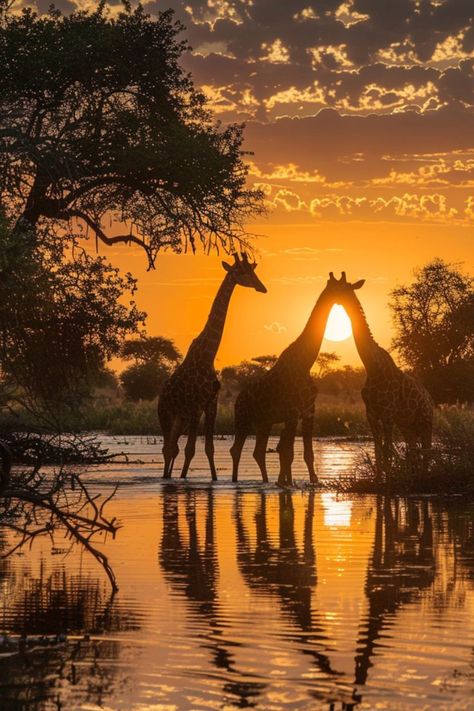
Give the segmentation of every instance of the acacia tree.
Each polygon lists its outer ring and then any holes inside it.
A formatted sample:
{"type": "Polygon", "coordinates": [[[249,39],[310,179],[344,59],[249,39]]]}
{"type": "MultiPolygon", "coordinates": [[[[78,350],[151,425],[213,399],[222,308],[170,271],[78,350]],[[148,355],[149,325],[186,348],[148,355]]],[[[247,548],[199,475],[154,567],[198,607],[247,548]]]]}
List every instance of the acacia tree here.
{"type": "Polygon", "coordinates": [[[456,265],[449,264],[440,259],[436,259],[415,272],[415,280],[410,284],[401,286],[392,291],[390,306],[393,312],[396,333],[393,344],[407,366],[420,375],[437,401],[474,400],[474,279],[460,270],[456,265]]]}
{"type": "Polygon", "coordinates": [[[162,337],[145,337],[126,340],[121,350],[121,357],[125,360],[133,362],[120,375],[120,381],[127,398],[135,401],[142,400],[151,400],[158,396],[164,382],[169,376],[174,368],[181,359],[181,354],[172,341],[162,337]]]}
{"type": "Polygon", "coordinates": [[[137,333],[145,317],[131,298],[137,284],[130,274],[122,275],[102,257],[94,257],[52,233],[42,230],[38,248],[31,250],[31,237],[27,231],[12,231],[0,213],[0,382],[4,405],[17,401],[56,429],[65,413],[77,412],[94,382],[103,372],[105,363],[119,352],[125,337],[137,333]]]}
{"type": "Polygon", "coordinates": [[[55,9],[45,16],[39,16],[29,8],[16,15],[8,11],[9,0],[1,0],[0,49],[0,183],[3,205],[9,216],[34,229],[45,221],[52,221],[69,229],[84,225],[97,241],[107,244],[132,243],[144,249],[151,268],[160,249],[195,250],[196,245],[229,249],[248,244],[243,225],[249,217],[262,210],[262,193],[246,187],[246,169],[242,159],[242,126],[233,125],[223,129],[214,123],[202,94],[195,90],[190,77],[179,66],[180,57],[189,47],[177,37],[184,27],[173,20],[172,11],[160,12],[154,20],[139,6],[132,11],[129,7],[115,17],[107,15],[102,1],[95,12],[75,12],[68,16],[55,9]]]}

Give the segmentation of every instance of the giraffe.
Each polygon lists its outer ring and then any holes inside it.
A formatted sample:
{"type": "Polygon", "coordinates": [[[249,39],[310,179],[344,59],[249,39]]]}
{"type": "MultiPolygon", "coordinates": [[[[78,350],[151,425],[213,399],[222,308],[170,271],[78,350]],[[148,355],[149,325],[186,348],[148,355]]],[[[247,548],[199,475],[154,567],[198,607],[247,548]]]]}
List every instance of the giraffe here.
{"type": "Polygon", "coordinates": [[[260,469],[263,481],[267,483],[266,450],[269,436],[273,424],[284,423],[278,446],[280,465],[278,484],[282,486],[292,486],[291,466],[294,456],[294,443],[298,422],[301,418],[305,460],[311,483],[317,483],[312,442],[314,412],[317,390],[310,371],[318,355],[324,335],[327,319],[334,302],[332,295],[333,282],[329,281],[320,295],[302,332],[297,339],[284,350],[273,367],[269,370],[257,381],[244,386],[235,403],[235,437],[231,452],[233,463],[232,481],[236,482],[238,478],[238,470],[242,449],[249,433],[254,429],[256,434],[256,441],[253,455],[260,469]]]}
{"type": "Polygon", "coordinates": [[[158,414],[164,438],[163,450],[164,462],[163,478],[171,478],[174,461],[179,451],[178,440],[183,431],[187,429],[188,435],[181,477],[186,478],[189,467],[195,452],[195,446],[199,421],[203,412],[205,417],[205,448],[213,480],[217,479],[214,461],[214,447],[213,440],[214,426],[217,409],[217,397],[220,386],[214,366],[214,362],[221,340],[229,303],[236,285],[252,288],[261,293],[268,291],[255,273],[256,263],[250,262],[244,253],[240,257],[234,253],[234,263],[221,262],[226,273],[215,298],[209,315],[203,330],[192,342],[186,356],[163,386],[158,405],[158,414]]]}
{"type": "Polygon", "coordinates": [[[370,330],[361,304],[355,292],[363,286],[365,279],[352,284],[347,281],[346,274],[342,272],[341,280],[336,280],[331,276],[335,283],[334,294],[335,302],[343,306],[351,320],[355,344],[367,374],[366,382],[362,390],[362,397],[365,403],[367,416],[374,440],[377,475],[381,476],[390,466],[393,453],[393,430],[396,425],[406,442],[409,456],[414,454],[417,443],[421,443],[423,450],[430,450],[432,441],[433,403],[427,390],[414,378],[397,367],[389,353],[377,344],[370,330]]]}

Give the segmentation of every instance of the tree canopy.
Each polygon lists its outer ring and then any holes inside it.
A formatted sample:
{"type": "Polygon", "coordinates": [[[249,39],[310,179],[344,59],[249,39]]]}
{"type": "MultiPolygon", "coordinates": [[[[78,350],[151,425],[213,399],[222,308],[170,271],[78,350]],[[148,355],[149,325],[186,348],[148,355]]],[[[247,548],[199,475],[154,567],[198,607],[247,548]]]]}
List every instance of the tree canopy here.
{"type": "Polygon", "coordinates": [[[392,293],[391,308],[393,312],[396,332],[393,344],[405,363],[422,377],[436,399],[444,401],[474,399],[474,279],[456,266],[437,258],[416,272],[412,284],[398,286],[392,293]]]}
{"type": "Polygon", "coordinates": [[[109,245],[132,242],[145,250],[151,268],[160,249],[194,250],[200,242],[206,250],[214,246],[232,250],[237,242],[246,245],[244,222],[262,209],[261,193],[246,186],[246,168],[242,159],[242,126],[234,125],[223,128],[215,124],[202,94],[194,89],[191,78],[181,68],[178,60],[188,45],[177,37],[184,27],[173,20],[172,11],[160,12],[154,20],[139,6],[109,17],[101,2],[95,12],[75,12],[67,16],[54,9],[42,17],[28,8],[15,15],[7,10],[5,0],[0,0],[3,10],[0,31],[0,182],[3,206],[8,216],[35,228],[45,221],[53,221],[70,231],[86,228],[95,239],[109,245]]]}
{"type": "Polygon", "coordinates": [[[0,219],[0,372],[3,388],[4,404],[13,398],[34,411],[49,414],[48,423],[59,424],[65,407],[77,411],[83,398],[103,371],[106,361],[119,353],[125,337],[136,333],[144,317],[130,298],[135,289],[135,280],[128,274],[123,276],[103,258],[89,255],[75,245],[47,232],[41,234],[40,246],[32,250],[29,233],[10,229],[5,219],[0,219]]]}
{"type": "Polygon", "coordinates": [[[158,396],[164,381],[168,378],[175,366],[181,359],[181,354],[172,341],[162,337],[144,336],[140,338],[130,339],[123,344],[121,351],[122,359],[133,362],[120,374],[120,382],[127,398],[134,401],[143,400],[151,400],[158,396]]]}

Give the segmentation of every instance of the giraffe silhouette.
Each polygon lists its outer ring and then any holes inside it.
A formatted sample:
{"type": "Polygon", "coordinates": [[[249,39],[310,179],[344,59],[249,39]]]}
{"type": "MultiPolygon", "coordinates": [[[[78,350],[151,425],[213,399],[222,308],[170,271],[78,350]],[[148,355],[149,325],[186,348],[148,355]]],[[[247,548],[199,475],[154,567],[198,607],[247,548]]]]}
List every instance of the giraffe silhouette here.
{"type": "Polygon", "coordinates": [[[394,499],[378,496],[376,502],[376,518],[372,553],[368,566],[365,588],[367,611],[360,625],[355,660],[353,704],[348,703],[343,707],[349,711],[362,702],[363,688],[367,683],[370,669],[374,663],[374,657],[380,652],[381,638],[385,630],[401,608],[419,600],[420,593],[433,585],[436,575],[436,556],[432,504],[426,500],[419,501],[394,499]]]}
{"type": "Polygon", "coordinates": [[[234,264],[221,262],[226,274],[215,298],[204,329],[192,342],[185,358],[164,384],[158,403],[158,414],[163,434],[164,478],[171,478],[174,461],[179,451],[178,442],[180,435],[187,429],[188,435],[181,477],[185,478],[194,455],[198,427],[203,411],[205,418],[205,449],[208,459],[213,480],[217,479],[214,461],[214,446],[213,442],[214,426],[217,409],[217,397],[220,386],[214,366],[214,362],[221,340],[230,299],[236,285],[252,288],[261,293],[266,293],[266,289],[255,273],[256,263],[250,262],[245,254],[240,257],[234,253],[234,264]]]}
{"type": "Polygon", "coordinates": [[[332,295],[333,282],[328,281],[327,286],[319,296],[305,327],[299,337],[284,350],[273,367],[260,378],[244,387],[238,396],[235,405],[235,437],[231,452],[233,463],[232,481],[237,481],[240,458],[246,438],[254,430],[256,434],[256,441],[253,455],[260,469],[263,481],[267,482],[266,452],[269,435],[274,424],[284,423],[278,446],[280,469],[278,484],[284,486],[292,486],[291,466],[294,456],[294,443],[298,422],[301,418],[305,460],[311,483],[317,483],[312,444],[314,413],[317,390],[310,371],[318,355],[324,335],[327,319],[334,302],[332,295]]]}
{"type": "Polygon", "coordinates": [[[367,374],[366,382],[362,390],[362,397],[365,403],[368,421],[374,438],[376,466],[379,477],[390,467],[393,454],[393,427],[397,426],[406,442],[410,458],[414,454],[416,446],[420,441],[424,452],[432,447],[433,403],[428,392],[421,383],[398,368],[389,353],[377,344],[370,330],[361,304],[355,292],[363,286],[365,279],[352,284],[347,281],[346,274],[342,272],[341,280],[336,280],[331,272],[330,278],[334,283],[333,291],[335,302],[343,306],[351,319],[354,338],[357,349],[367,374]]]}

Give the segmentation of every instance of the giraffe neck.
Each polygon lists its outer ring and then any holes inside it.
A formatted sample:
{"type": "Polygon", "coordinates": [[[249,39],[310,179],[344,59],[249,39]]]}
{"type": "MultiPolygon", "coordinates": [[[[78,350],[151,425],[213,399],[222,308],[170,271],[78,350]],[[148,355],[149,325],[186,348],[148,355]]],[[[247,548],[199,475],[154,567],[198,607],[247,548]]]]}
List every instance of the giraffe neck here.
{"type": "Polygon", "coordinates": [[[235,282],[231,274],[226,274],[213,302],[207,321],[203,330],[194,340],[189,349],[186,359],[192,354],[193,360],[197,357],[201,360],[213,364],[221,341],[226,318],[229,304],[235,286],[235,282]]]}
{"type": "Polygon", "coordinates": [[[373,336],[370,329],[362,306],[356,295],[354,293],[352,298],[343,304],[348,314],[351,321],[354,338],[357,350],[367,372],[373,372],[379,368],[385,362],[385,358],[381,359],[380,355],[382,351],[392,362],[391,357],[378,345],[373,336]]]}
{"type": "Polygon", "coordinates": [[[325,331],[328,317],[333,304],[331,300],[324,291],[318,299],[302,332],[289,348],[290,352],[297,354],[299,362],[306,368],[310,370],[318,356],[325,331]]]}

